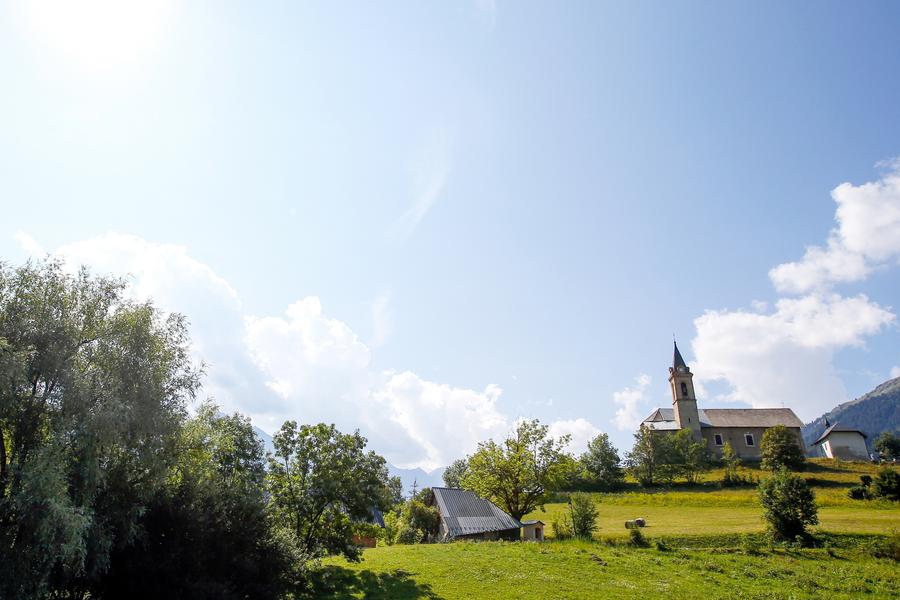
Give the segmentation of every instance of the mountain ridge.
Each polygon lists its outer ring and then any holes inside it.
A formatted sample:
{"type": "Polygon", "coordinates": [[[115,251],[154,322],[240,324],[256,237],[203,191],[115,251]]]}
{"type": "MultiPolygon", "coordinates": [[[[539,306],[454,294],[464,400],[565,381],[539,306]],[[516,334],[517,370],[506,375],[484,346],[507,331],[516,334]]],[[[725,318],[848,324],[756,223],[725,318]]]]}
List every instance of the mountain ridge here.
{"type": "Polygon", "coordinates": [[[900,376],[883,382],[870,391],[856,399],[841,404],[811,422],[804,425],[801,431],[805,443],[809,452],[816,452],[810,445],[826,430],[825,419],[832,425],[839,422],[843,426],[857,428],[865,433],[867,445],[870,451],[876,438],[884,431],[900,431],[900,376]]]}

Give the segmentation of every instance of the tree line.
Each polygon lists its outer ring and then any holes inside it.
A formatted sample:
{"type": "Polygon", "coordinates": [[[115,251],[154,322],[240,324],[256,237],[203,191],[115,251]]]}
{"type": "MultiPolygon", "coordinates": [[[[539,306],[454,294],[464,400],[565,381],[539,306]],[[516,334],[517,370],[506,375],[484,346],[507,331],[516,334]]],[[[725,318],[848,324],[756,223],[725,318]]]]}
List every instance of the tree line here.
{"type": "Polygon", "coordinates": [[[203,366],[192,363],[187,320],[181,315],[164,315],[152,302],[129,299],[124,280],[91,276],[85,269],[70,275],[59,262],[51,260],[14,268],[0,264],[0,597],[24,600],[51,598],[277,598],[309,591],[311,569],[327,553],[360,558],[352,536],[367,527],[374,509],[389,510],[398,499],[399,480],[389,479],[385,459],[366,449],[366,440],[357,432],[346,434],[326,424],[301,425],[289,420],[274,437],[275,454],[267,457],[246,416],[222,414],[214,401],[203,401],[192,414],[188,409],[199,395],[203,366]]]}

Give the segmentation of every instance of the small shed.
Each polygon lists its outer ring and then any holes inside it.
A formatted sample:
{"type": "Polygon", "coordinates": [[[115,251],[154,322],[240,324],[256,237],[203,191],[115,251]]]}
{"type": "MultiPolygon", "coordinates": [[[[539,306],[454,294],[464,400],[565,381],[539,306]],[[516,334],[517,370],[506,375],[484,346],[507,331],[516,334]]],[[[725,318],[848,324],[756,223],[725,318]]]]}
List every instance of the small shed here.
{"type": "MultiPolygon", "coordinates": [[[[373,506],[370,511],[370,518],[359,521],[362,523],[367,523],[381,528],[385,528],[385,524],[382,511],[377,506],[373,506]]],[[[370,548],[376,547],[377,542],[376,538],[368,535],[352,535],[352,542],[356,545],[361,547],[370,548]]]]}
{"type": "Polygon", "coordinates": [[[525,541],[531,541],[544,542],[544,534],[545,524],[539,520],[530,520],[526,521],[522,521],[522,539],[525,541]]]}
{"type": "Polygon", "coordinates": [[[868,460],[869,456],[866,444],[866,437],[865,433],[855,428],[841,426],[838,422],[826,429],[813,445],[821,448],[824,455],[829,458],[838,458],[848,460],[868,460]]]}
{"type": "Polygon", "coordinates": [[[439,539],[514,540],[520,539],[520,530],[522,524],[488,500],[479,497],[470,491],[454,488],[432,487],[427,504],[437,507],[440,517],[439,539]]]}

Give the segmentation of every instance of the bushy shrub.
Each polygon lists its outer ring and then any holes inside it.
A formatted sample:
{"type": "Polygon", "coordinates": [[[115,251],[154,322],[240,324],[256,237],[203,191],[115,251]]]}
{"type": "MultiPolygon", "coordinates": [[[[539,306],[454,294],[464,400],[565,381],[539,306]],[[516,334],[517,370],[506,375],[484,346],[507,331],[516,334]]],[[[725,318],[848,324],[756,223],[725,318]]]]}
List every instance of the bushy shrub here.
{"type": "Polygon", "coordinates": [[[782,540],[792,540],[799,536],[807,536],[806,526],[818,524],[817,509],[814,495],[805,480],[782,468],[759,485],[759,495],[764,511],[765,518],[775,539],[782,540]]]}
{"type": "Polygon", "coordinates": [[[632,545],[639,547],[647,547],[649,544],[646,538],[643,534],[641,530],[637,528],[629,529],[629,540],[632,545]]]}
{"type": "Polygon", "coordinates": [[[895,531],[885,538],[878,538],[870,544],[868,550],[871,555],[876,558],[888,558],[896,561],[900,561],[900,533],[895,531]]]}
{"type": "Polygon", "coordinates": [[[859,477],[861,482],[859,485],[851,487],[848,491],[849,498],[856,500],[867,500],[873,497],[871,486],[873,480],[871,476],[867,475],[863,475],[859,477]]]}
{"type": "Polygon", "coordinates": [[[571,524],[567,519],[563,518],[561,519],[555,519],[551,521],[551,526],[554,532],[554,538],[558,540],[564,540],[574,538],[574,533],[572,529],[571,524]]]}
{"type": "Polygon", "coordinates": [[[597,519],[599,512],[593,499],[590,494],[581,492],[572,494],[568,505],[569,519],[571,523],[573,535],[580,538],[590,539],[597,528],[597,519]]]}
{"type": "Polygon", "coordinates": [[[893,501],[900,501],[900,473],[892,468],[883,467],[879,470],[874,480],[874,492],[877,497],[887,499],[893,501]]]}
{"type": "MultiPolygon", "coordinates": [[[[439,515],[436,509],[426,505],[418,500],[412,499],[404,504],[396,520],[391,520],[390,526],[396,528],[394,542],[400,544],[411,544],[423,542],[438,532],[440,521],[439,515]]],[[[386,518],[386,526],[389,523],[386,518]]]]}

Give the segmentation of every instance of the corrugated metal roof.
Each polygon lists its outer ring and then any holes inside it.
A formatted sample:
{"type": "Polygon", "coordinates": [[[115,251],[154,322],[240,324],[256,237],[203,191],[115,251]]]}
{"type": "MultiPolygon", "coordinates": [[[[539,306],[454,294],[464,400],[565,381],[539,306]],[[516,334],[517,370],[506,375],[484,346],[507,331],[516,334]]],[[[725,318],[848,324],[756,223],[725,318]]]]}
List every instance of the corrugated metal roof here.
{"type": "MultiPolygon", "coordinates": [[[[791,409],[783,408],[761,409],[699,409],[698,411],[702,427],[772,427],[778,425],[783,425],[787,427],[802,427],[802,423],[791,409]]],[[[675,422],[675,413],[673,408],[659,408],[642,423],[654,430],[673,430],[678,428],[675,422]]]]}
{"type": "Polygon", "coordinates": [[[448,532],[448,537],[452,537],[521,528],[521,523],[490,502],[477,496],[471,491],[454,488],[433,487],[432,490],[437,506],[448,532]]]}
{"type": "Polygon", "coordinates": [[[839,423],[837,423],[827,428],[823,433],[813,444],[814,446],[822,442],[827,436],[833,432],[854,432],[859,433],[865,438],[867,437],[865,433],[858,429],[854,428],[841,426],[839,423]]]}

